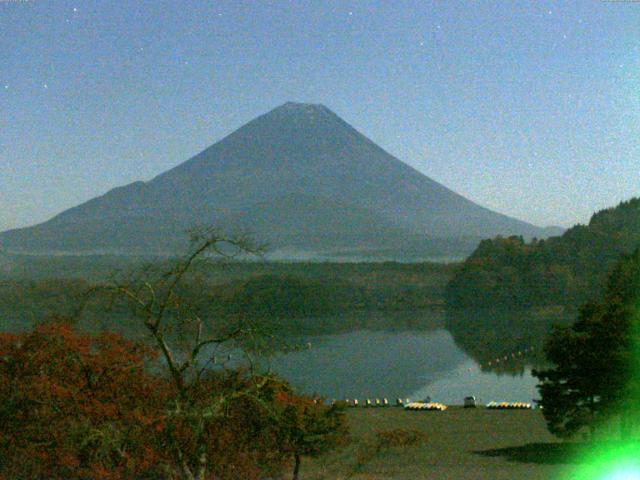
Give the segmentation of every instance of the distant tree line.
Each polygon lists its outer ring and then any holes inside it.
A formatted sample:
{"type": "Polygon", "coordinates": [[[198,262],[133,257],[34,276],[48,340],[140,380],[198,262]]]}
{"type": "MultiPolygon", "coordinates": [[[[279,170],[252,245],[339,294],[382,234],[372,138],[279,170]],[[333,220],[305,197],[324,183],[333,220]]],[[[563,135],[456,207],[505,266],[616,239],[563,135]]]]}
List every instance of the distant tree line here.
{"type": "MultiPolygon", "coordinates": [[[[277,265],[268,268],[260,265],[229,265],[231,279],[223,280],[224,270],[221,266],[214,269],[194,268],[197,273],[184,280],[180,286],[181,294],[191,297],[193,306],[202,315],[228,319],[241,314],[260,317],[282,333],[289,334],[303,333],[298,327],[304,318],[304,333],[312,333],[310,319],[373,310],[391,312],[413,311],[442,304],[444,286],[449,276],[450,266],[441,270],[434,268],[404,272],[381,265],[360,266],[350,279],[334,278],[277,265]]],[[[15,331],[28,330],[40,319],[52,314],[73,315],[84,292],[92,286],[104,285],[109,279],[92,281],[76,278],[69,279],[50,277],[49,278],[0,280],[0,330],[15,331]]],[[[106,328],[128,333],[128,324],[123,321],[128,312],[115,306],[107,311],[87,305],[81,326],[87,330],[94,331],[106,328]]],[[[336,326],[338,332],[348,329],[348,325],[336,326]]]]}

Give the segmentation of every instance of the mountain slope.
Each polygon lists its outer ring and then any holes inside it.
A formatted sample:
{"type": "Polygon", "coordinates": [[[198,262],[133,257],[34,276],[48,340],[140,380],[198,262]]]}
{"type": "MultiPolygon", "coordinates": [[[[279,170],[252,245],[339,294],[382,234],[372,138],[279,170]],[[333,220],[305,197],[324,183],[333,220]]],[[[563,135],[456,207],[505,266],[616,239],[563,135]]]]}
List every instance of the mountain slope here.
{"type": "Polygon", "coordinates": [[[12,251],[171,251],[179,247],[184,237],[183,231],[194,224],[216,224],[231,230],[241,228],[252,230],[258,238],[268,238],[276,248],[294,246],[328,250],[350,247],[402,249],[404,241],[417,238],[446,239],[474,239],[501,234],[505,235],[546,236],[544,230],[479,206],[425,176],[384,151],[324,106],[287,103],[255,119],[194,157],[148,182],[138,182],[118,188],[62,213],[41,225],[0,233],[0,246],[12,251]]]}

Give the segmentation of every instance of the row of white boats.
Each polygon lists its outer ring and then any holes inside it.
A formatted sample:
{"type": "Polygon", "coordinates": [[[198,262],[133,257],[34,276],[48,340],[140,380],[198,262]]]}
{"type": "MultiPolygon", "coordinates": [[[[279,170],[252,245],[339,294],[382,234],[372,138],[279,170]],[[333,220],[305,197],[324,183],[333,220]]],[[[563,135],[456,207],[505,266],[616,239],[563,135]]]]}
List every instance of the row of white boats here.
{"type": "MultiPolygon", "coordinates": [[[[411,401],[408,398],[404,400],[399,398],[395,402],[395,407],[402,407],[407,410],[430,410],[443,411],[449,407],[443,403],[433,402],[429,399],[422,401],[411,401]]],[[[391,405],[386,397],[382,399],[367,399],[360,403],[358,399],[348,399],[344,400],[344,404],[348,407],[363,407],[367,408],[384,407],[388,407],[391,405]]],[[[499,410],[531,409],[536,408],[531,403],[521,402],[500,402],[490,401],[484,408],[499,410]]],[[[477,408],[475,397],[466,397],[463,402],[464,408],[477,408]]]]}

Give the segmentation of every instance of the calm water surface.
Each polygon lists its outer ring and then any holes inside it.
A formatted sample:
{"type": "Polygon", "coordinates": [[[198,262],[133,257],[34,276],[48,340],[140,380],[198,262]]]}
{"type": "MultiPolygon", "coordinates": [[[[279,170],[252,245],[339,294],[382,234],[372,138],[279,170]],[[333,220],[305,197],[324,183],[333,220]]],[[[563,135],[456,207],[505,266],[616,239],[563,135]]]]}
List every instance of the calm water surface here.
{"type": "Polygon", "coordinates": [[[305,344],[310,343],[310,348],[276,356],[271,361],[271,369],[288,379],[294,386],[306,393],[317,393],[328,398],[344,399],[349,398],[400,398],[420,399],[430,396],[432,400],[452,404],[461,404],[464,396],[475,395],[480,402],[499,401],[530,401],[538,397],[535,385],[537,380],[530,375],[530,370],[526,368],[522,375],[513,376],[482,372],[477,363],[457,347],[448,331],[442,328],[428,331],[403,331],[399,332],[359,330],[343,334],[308,336],[301,340],[305,344]]]}

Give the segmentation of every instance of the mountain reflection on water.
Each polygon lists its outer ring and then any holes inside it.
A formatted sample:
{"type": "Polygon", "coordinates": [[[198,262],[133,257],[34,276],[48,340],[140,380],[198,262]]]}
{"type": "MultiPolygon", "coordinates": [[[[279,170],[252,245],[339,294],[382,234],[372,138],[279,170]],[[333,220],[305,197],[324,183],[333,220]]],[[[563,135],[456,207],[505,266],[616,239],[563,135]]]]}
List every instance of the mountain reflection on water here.
{"type": "MultiPolygon", "coordinates": [[[[530,374],[532,368],[542,364],[541,344],[552,323],[566,323],[571,316],[558,309],[510,311],[500,310],[444,310],[435,308],[408,312],[364,311],[318,318],[299,318],[275,321],[272,332],[277,340],[276,353],[259,363],[286,378],[302,392],[319,394],[329,399],[365,398],[388,398],[392,403],[397,398],[421,399],[429,396],[434,400],[457,404],[467,395],[474,395],[481,401],[529,401],[537,397],[536,380],[530,374]],[[299,347],[292,351],[282,351],[283,345],[299,347]]],[[[232,368],[244,363],[242,354],[237,350],[228,351],[223,348],[215,353],[222,360],[231,352],[232,361],[217,364],[214,368],[232,368]]],[[[114,317],[107,317],[108,326],[116,325],[132,338],[142,335],[139,325],[131,330],[125,328],[126,322],[114,322],[114,317]]],[[[99,326],[94,320],[94,330],[99,326]]]]}
{"type": "Polygon", "coordinates": [[[315,392],[331,398],[377,397],[393,398],[406,395],[424,385],[441,377],[465,361],[466,357],[454,344],[447,331],[440,329],[432,332],[385,332],[359,331],[343,334],[309,338],[311,349],[276,356],[272,362],[272,369],[286,377],[293,384],[307,393],[315,392]]]}
{"type": "MultiPolygon", "coordinates": [[[[539,329],[528,329],[533,335],[526,336],[516,330],[512,336],[508,331],[492,332],[496,325],[495,321],[486,323],[486,328],[481,326],[481,319],[490,312],[473,315],[468,311],[459,323],[472,319],[467,336],[457,329],[454,335],[443,327],[442,312],[420,312],[423,321],[414,323],[430,326],[428,328],[384,329],[379,318],[376,330],[364,328],[338,334],[309,335],[297,338],[300,343],[311,347],[276,355],[270,361],[271,369],[287,378],[292,384],[305,393],[317,393],[327,398],[343,399],[348,398],[387,398],[392,401],[399,397],[417,399],[429,396],[434,400],[461,404],[463,396],[474,395],[481,401],[530,401],[537,397],[536,380],[530,375],[531,365],[537,363],[536,356],[510,357],[503,362],[503,368],[488,368],[476,359],[492,358],[528,343],[539,345],[544,335],[534,336],[545,329],[539,321],[539,329]]],[[[491,317],[505,323],[507,316],[496,316],[495,311],[491,317]]],[[[394,324],[393,318],[389,318],[389,324],[394,324]]]]}

